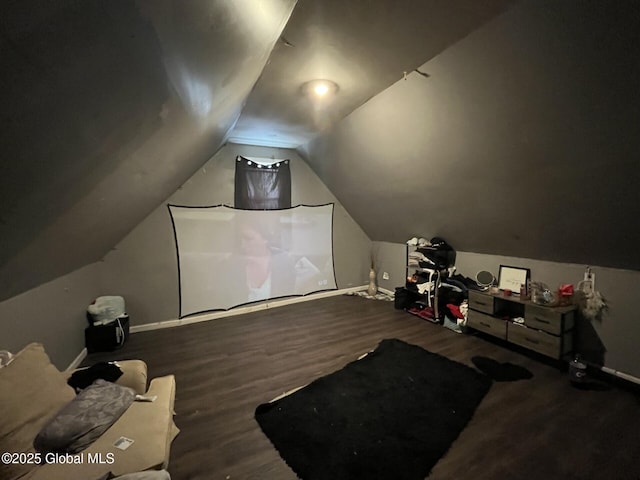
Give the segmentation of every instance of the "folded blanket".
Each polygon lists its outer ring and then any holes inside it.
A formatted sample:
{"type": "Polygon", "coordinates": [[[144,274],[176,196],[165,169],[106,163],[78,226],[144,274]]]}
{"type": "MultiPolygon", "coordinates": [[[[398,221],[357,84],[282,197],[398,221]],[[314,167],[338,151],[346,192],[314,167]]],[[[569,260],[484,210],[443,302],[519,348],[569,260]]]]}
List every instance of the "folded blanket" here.
{"type": "Polygon", "coordinates": [[[135,399],[135,393],[132,389],[99,379],[82,391],[50,420],[37,435],[34,441],[34,446],[37,451],[42,452],[68,453],[73,454],[85,449],[99,437],[125,412],[135,399]]]}
{"type": "Polygon", "coordinates": [[[110,362],[99,362],[89,367],[75,371],[68,380],[67,383],[77,391],[77,392],[88,387],[97,379],[102,379],[110,382],[114,382],[124,374],[117,364],[110,362]]]}

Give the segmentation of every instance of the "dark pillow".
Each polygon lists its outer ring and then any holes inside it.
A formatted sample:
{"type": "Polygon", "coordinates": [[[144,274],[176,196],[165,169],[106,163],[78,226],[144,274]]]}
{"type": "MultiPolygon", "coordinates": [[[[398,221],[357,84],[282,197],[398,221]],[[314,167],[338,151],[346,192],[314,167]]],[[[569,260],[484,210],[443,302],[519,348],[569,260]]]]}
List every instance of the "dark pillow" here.
{"type": "Polygon", "coordinates": [[[135,393],[132,389],[99,379],[82,391],[70,402],[64,407],[43,427],[34,440],[34,448],[40,452],[67,453],[74,454],[86,448],[105,432],[129,407],[135,399],[135,393]]]}

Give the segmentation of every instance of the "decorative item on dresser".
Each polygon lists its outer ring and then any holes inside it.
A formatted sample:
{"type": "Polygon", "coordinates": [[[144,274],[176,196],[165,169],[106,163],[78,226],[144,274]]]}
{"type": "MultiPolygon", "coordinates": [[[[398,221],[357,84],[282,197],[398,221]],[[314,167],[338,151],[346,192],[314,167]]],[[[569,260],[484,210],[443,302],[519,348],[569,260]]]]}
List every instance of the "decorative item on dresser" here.
{"type": "Polygon", "coordinates": [[[469,301],[468,326],[474,329],[555,359],[565,359],[569,357],[573,348],[573,339],[574,315],[576,307],[572,305],[555,307],[537,305],[529,300],[525,300],[515,296],[495,295],[479,291],[469,290],[469,301]]]}

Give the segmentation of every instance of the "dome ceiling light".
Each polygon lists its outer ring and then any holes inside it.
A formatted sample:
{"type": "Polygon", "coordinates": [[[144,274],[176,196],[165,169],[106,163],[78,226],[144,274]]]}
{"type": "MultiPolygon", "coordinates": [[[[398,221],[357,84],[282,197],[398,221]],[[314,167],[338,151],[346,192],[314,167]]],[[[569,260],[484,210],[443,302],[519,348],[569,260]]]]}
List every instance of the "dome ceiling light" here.
{"type": "Polygon", "coordinates": [[[317,99],[318,100],[331,98],[338,92],[338,86],[334,81],[323,79],[316,79],[305,83],[302,86],[303,93],[313,99],[317,99]]]}

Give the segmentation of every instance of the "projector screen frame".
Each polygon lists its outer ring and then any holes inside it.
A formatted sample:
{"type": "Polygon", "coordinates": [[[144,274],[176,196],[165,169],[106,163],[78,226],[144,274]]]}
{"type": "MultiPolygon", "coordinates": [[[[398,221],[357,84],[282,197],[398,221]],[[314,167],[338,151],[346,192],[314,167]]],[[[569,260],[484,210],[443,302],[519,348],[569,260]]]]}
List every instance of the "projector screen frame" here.
{"type": "Polygon", "coordinates": [[[167,203],[168,210],[173,232],[178,278],[178,289],[179,319],[187,318],[210,313],[230,311],[234,309],[272,301],[285,298],[295,298],[304,297],[319,293],[338,290],[335,268],[334,241],[334,232],[335,202],[326,202],[328,203],[314,205],[306,204],[300,204],[290,207],[278,209],[260,210],[237,208],[226,204],[206,205],[186,205],[167,203]],[[236,211],[265,212],[273,212],[294,210],[300,207],[306,207],[310,208],[331,206],[330,237],[330,250],[333,287],[327,288],[321,288],[302,294],[281,295],[257,300],[244,302],[225,308],[209,308],[196,311],[184,312],[184,307],[182,286],[183,274],[182,270],[177,228],[172,208],[200,210],[224,207],[236,211]]]}

